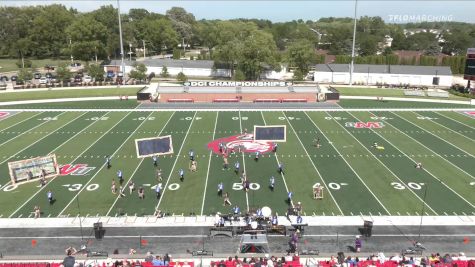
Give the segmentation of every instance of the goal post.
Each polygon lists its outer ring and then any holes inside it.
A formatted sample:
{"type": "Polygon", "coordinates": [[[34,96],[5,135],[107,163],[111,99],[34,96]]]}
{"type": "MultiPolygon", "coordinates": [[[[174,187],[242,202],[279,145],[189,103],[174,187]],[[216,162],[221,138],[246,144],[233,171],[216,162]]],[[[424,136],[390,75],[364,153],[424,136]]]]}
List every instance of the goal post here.
{"type": "Polygon", "coordinates": [[[15,184],[29,182],[43,178],[47,179],[59,175],[59,168],[55,153],[47,156],[33,158],[11,162],[8,163],[9,172],[12,184],[15,184]]]}

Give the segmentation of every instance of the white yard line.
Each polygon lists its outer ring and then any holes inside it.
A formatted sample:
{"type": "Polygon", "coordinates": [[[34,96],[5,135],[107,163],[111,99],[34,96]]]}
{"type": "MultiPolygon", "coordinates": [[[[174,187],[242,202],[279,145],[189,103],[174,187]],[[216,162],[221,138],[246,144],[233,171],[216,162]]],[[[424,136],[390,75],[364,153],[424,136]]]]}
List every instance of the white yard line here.
{"type": "MultiPolygon", "coordinates": [[[[432,176],[435,180],[439,182],[443,185],[448,189],[458,196],[473,208],[475,208],[475,205],[474,205],[467,200],[450,187],[444,182],[426,169],[426,168],[421,169],[426,172],[432,176]]],[[[418,163],[417,162],[406,154],[384,137],[376,131],[375,130],[371,128],[370,130],[379,136],[395,148],[402,154],[413,162],[416,163],[418,163]]],[[[358,120],[352,113],[348,112],[346,113],[350,114],[353,117],[358,120]]],[[[370,112],[371,116],[375,116],[374,114],[370,112]]],[[[391,126],[395,128],[395,127],[391,125],[391,126]]]]}
{"type": "MultiPolygon", "coordinates": [[[[473,108],[353,108],[343,109],[346,111],[390,111],[475,111],[475,107],[473,108]]],[[[77,108],[79,109],[9,109],[9,111],[16,111],[20,112],[27,111],[32,112],[61,111],[116,111],[129,112],[136,111],[149,112],[153,112],[157,111],[157,108],[139,109],[83,109],[77,108]]],[[[255,108],[243,108],[239,110],[242,111],[309,111],[342,111],[342,108],[282,108],[278,109],[262,108],[261,109],[255,108]]],[[[236,110],[225,109],[219,108],[209,108],[205,109],[197,108],[185,108],[181,109],[173,108],[165,108],[161,109],[158,109],[158,111],[186,111],[190,112],[201,111],[214,111],[231,112],[235,112],[236,110]]]]}
{"type": "MultiPolygon", "coordinates": [[[[178,162],[179,158],[177,155],[170,172],[164,187],[163,188],[163,192],[157,204],[155,209],[159,209],[158,208],[161,202],[164,197],[166,190],[167,187],[172,175],[173,175],[176,164],[178,162]]],[[[185,136],[183,140],[179,150],[177,154],[178,155],[180,155],[185,143],[188,136],[190,130],[195,120],[196,115],[198,112],[199,111],[195,111],[195,112],[192,119],[185,136]]]]}
{"type": "MultiPolygon", "coordinates": [[[[288,124],[291,128],[305,152],[307,156],[307,157],[317,173],[323,183],[323,184],[327,185],[327,184],[323,177],[315,165],[308,152],[302,142],[300,138],[297,134],[293,126],[288,119],[285,113],[285,112],[282,111],[283,114],[286,119],[288,124]]],[[[334,202],[341,214],[341,215],[345,215],[344,214],[341,209],[330,190],[328,190],[328,192],[334,202]]]]}
{"type": "MultiPolygon", "coordinates": [[[[337,124],[346,131],[349,135],[353,137],[354,141],[355,140],[364,148],[383,166],[397,179],[408,189],[423,203],[435,214],[438,215],[438,213],[433,209],[422,199],[418,196],[414,190],[403,181],[392,171],[377,157],[352,134],[342,125],[340,123],[336,122],[336,124],[337,124]]],[[[327,112],[327,113],[330,117],[334,117],[332,115],[327,112]]],[[[311,121],[315,124],[313,121],[313,120],[311,121]]],[[[309,116],[308,113],[307,116],[309,116]]]]}
{"type": "MultiPolygon", "coordinates": [[[[475,142],[475,140],[467,136],[466,136],[459,132],[449,128],[446,126],[440,123],[439,123],[435,120],[429,120],[429,121],[438,125],[446,129],[463,137],[464,138],[468,139],[468,141],[475,142]]],[[[423,116],[420,114],[415,112],[411,112],[419,116],[423,116]]],[[[428,130],[425,131],[429,132],[428,130]]]]}
{"type": "Polygon", "coordinates": [[[304,112],[305,114],[315,127],[316,128],[321,132],[323,136],[335,150],[347,165],[357,177],[366,188],[386,212],[387,214],[392,215],[389,211],[364,181],[359,175],[348,162],[345,158],[339,151],[333,143],[326,136],[315,123],[306,112],[304,112]]]}
{"type": "MultiPolygon", "coordinates": [[[[0,164],[2,164],[4,163],[15,156],[32,146],[50,135],[54,133],[59,129],[68,125],[76,120],[80,117],[86,113],[84,113],[75,118],[75,119],[60,126],[56,129],[48,132],[49,133],[45,135],[38,139],[34,142],[30,143],[29,145],[18,151],[14,154],[10,156],[5,160],[0,162],[0,164]]],[[[65,113],[64,112],[58,115],[59,116],[65,113]]]]}
{"type": "MultiPolygon", "coordinates": [[[[130,182],[141,165],[145,158],[142,158],[133,172],[130,177],[125,184],[126,185],[123,189],[123,191],[126,190],[126,187],[130,182]]],[[[173,112],[160,131],[157,136],[160,136],[163,131],[168,124],[175,113],[176,112],[173,112]]],[[[119,198],[120,193],[114,201],[110,208],[106,214],[106,216],[109,216],[110,213],[114,207],[119,198]]]]}
{"type": "MultiPolygon", "coordinates": [[[[436,155],[444,160],[456,168],[472,178],[473,179],[475,180],[475,177],[464,170],[447,159],[448,158],[443,157],[439,154],[434,151],[420,142],[414,138],[410,136],[404,132],[400,130],[396,127],[386,121],[385,123],[386,123],[404,135],[410,138],[425,148],[430,151],[435,155],[436,155]]],[[[425,130],[421,128],[421,129],[425,131],[425,130]]],[[[371,113],[371,114],[375,115],[372,113],[371,113]]],[[[413,125],[415,125],[414,123],[413,125]]]]}
{"type": "MultiPolygon", "coordinates": [[[[201,210],[200,215],[203,215],[205,201],[207,189],[208,182],[209,176],[210,167],[213,151],[214,150],[210,149],[208,166],[206,176],[205,184],[202,201],[201,210]]],[[[214,127],[212,140],[215,140],[215,136],[219,112],[216,112],[216,116],[215,123],[214,127]]]]}
{"type": "MultiPolygon", "coordinates": [[[[7,143],[8,143],[13,140],[39,127],[48,122],[50,122],[53,120],[47,120],[25,131],[20,134],[19,134],[8,140],[0,144],[0,146],[2,146],[7,143]]],[[[56,116],[57,117],[65,113],[65,111],[62,112],[56,116]]],[[[35,116],[34,116],[32,117],[37,117],[35,116]]]]}
{"type": "MultiPolygon", "coordinates": [[[[450,145],[458,149],[466,154],[472,156],[470,157],[475,157],[471,154],[453,144],[442,138],[434,134],[420,126],[408,120],[403,117],[400,116],[395,113],[391,112],[393,114],[405,121],[428,133],[450,145]]],[[[386,122],[386,123],[390,124],[387,122],[386,122]]]]}
{"type": "MultiPolygon", "coordinates": [[[[243,150],[242,154],[243,164],[243,168],[244,172],[246,175],[247,178],[248,174],[246,171],[245,156],[244,151],[243,150]]],[[[242,123],[241,112],[239,109],[239,114],[240,130],[241,135],[243,132],[242,127],[242,123]]],[[[249,192],[245,191],[246,200],[247,208],[248,213],[249,211],[249,200],[248,193],[249,192]]]]}
{"type": "MultiPolygon", "coordinates": [[[[281,174],[283,180],[286,191],[286,192],[290,192],[289,191],[286,181],[284,173],[281,174]]],[[[278,159],[277,153],[278,152],[274,153],[275,158],[278,165],[280,164],[280,161],[278,159]]],[[[261,115],[264,122],[264,125],[267,125],[265,118],[262,111],[261,110],[261,115]]]]}
{"type": "MultiPolygon", "coordinates": [[[[40,115],[44,113],[44,112],[44,111],[37,114],[30,117],[24,119],[8,127],[1,130],[1,132],[3,132],[8,129],[17,125],[23,122],[33,118],[40,115]]],[[[19,113],[15,113],[18,114],[23,113],[21,112],[17,112],[19,113]]],[[[4,119],[10,118],[8,117],[4,119]]]]}
{"type": "MultiPolygon", "coordinates": [[[[59,217],[65,211],[78,196],[89,184],[100,172],[106,165],[107,164],[102,164],[100,168],[74,196],[58,215],[59,217]]],[[[115,124],[107,131],[104,132],[100,137],[96,139],[96,141],[89,146],[83,153],[85,152],[91,147],[98,141],[101,139],[128,116],[131,112],[129,112],[124,116],[115,124]]],[[[146,118],[146,119],[141,122],[134,130],[123,142],[110,156],[112,158],[135,132],[147,119],[152,113],[150,113],[146,118]]],[[[78,158],[80,157],[78,156],[73,162],[78,158]]]]}
{"type": "Polygon", "coordinates": [[[475,127],[473,127],[462,122],[457,119],[455,119],[451,117],[449,117],[443,114],[436,111],[433,113],[435,113],[446,118],[455,122],[463,125],[470,128],[475,130],[475,127]]]}
{"type": "MultiPolygon", "coordinates": [[[[42,187],[27,200],[16,210],[11,214],[10,213],[9,219],[29,202],[45,188],[48,187],[48,184],[60,176],[57,176],[55,177],[49,181],[47,185],[42,187]]],[[[49,154],[55,151],[68,142],[74,138],[82,132],[100,120],[97,120],[87,126],[64,142],[60,145],[52,150],[52,151],[47,154],[49,154]]],[[[74,161],[88,149],[85,149],[77,158],[72,161],[74,161]]],[[[102,117],[107,116],[108,112],[101,116],[102,117]]],[[[78,117],[78,118],[82,116],[83,115],[79,116],[78,117]]]]}

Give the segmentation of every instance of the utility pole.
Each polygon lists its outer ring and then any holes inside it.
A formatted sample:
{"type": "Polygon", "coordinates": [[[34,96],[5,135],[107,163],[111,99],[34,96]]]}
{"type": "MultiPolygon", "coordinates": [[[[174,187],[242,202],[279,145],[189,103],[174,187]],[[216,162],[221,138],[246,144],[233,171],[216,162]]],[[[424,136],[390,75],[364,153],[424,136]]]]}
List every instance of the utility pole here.
{"type": "Polygon", "coordinates": [[[354,19],[353,39],[352,42],[352,51],[350,69],[350,74],[349,85],[352,86],[353,82],[353,74],[354,66],[355,48],[356,29],[357,15],[357,1],[359,0],[355,0],[354,19]]]}
{"type": "Polygon", "coordinates": [[[70,56],[71,60],[71,64],[73,64],[74,59],[72,53],[72,40],[73,39],[69,38],[70,51],[71,55],[70,56]]]}

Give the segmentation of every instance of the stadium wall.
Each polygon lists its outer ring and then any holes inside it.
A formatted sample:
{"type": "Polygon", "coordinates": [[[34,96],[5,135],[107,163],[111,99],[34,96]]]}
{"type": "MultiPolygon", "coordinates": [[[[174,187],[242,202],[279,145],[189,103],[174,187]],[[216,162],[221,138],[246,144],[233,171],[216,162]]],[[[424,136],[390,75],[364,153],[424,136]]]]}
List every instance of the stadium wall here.
{"type": "MultiPolygon", "coordinates": [[[[433,86],[433,81],[434,75],[416,75],[398,74],[376,73],[353,73],[353,83],[360,84],[364,84],[373,85],[377,83],[396,84],[406,84],[422,86],[433,86]]],[[[349,79],[350,77],[348,72],[315,72],[314,77],[314,81],[320,83],[328,83],[345,84],[349,84],[349,79]]],[[[438,75],[439,81],[439,86],[446,87],[450,87],[452,84],[452,76],[446,75],[438,75]]]]}
{"type": "Polygon", "coordinates": [[[292,100],[305,99],[309,102],[316,102],[316,93],[291,93],[293,94],[285,93],[247,93],[243,94],[227,93],[168,93],[161,93],[159,102],[169,102],[170,99],[191,99],[195,102],[212,102],[217,99],[238,99],[243,102],[252,102],[258,99],[283,99],[292,100]]]}

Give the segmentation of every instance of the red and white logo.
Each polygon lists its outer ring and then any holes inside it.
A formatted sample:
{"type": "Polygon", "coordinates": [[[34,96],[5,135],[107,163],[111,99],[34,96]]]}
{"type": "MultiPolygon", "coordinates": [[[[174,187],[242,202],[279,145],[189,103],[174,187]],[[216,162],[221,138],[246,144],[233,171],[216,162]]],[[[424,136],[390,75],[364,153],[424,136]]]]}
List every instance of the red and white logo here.
{"type": "Polygon", "coordinates": [[[88,167],[88,165],[86,164],[73,164],[75,165],[70,164],[67,164],[60,166],[60,174],[61,176],[72,175],[85,175],[96,168],[97,167],[88,167]]]}
{"type": "Polygon", "coordinates": [[[465,113],[471,116],[475,117],[475,111],[466,111],[465,113]]]}
{"type": "Polygon", "coordinates": [[[8,112],[0,112],[0,119],[7,117],[10,113],[8,112]]]}
{"type": "Polygon", "coordinates": [[[361,129],[366,128],[370,129],[373,128],[379,129],[384,127],[384,123],[382,122],[346,122],[345,125],[346,127],[353,128],[361,129]]]}
{"type": "Polygon", "coordinates": [[[237,135],[218,139],[214,140],[208,144],[208,149],[211,149],[215,154],[220,154],[220,144],[224,145],[229,152],[235,150],[239,147],[241,148],[241,152],[250,153],[260,152],[261,153],[266,153],[271,151],[273,146],[273,142],[263,141],[255,141],[253,138],[253,134],[240,134],[242,135],[237,135]]]}

